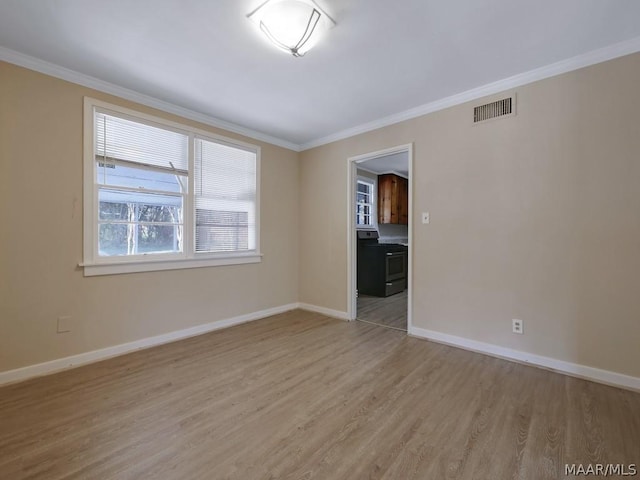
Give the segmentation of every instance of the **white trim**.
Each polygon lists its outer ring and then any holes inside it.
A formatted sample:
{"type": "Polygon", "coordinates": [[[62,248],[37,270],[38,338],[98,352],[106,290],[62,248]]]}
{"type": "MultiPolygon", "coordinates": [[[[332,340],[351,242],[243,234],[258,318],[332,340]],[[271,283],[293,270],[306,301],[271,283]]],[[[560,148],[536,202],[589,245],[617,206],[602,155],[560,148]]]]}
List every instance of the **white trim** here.
{"type": "MultiPolygon", "coordinates": [[[[378,198],[378,182],[377,177],[375,178],[361,176],[356,174],[356,182],[365,184],[371,186],[370,199],[370,224],[356,224],[356,228],[362,230],[373,230],[377,231],[378,225],[378,209],[377,204],[378,198]]],[[[357,220],[357,214],[354,218],[357,220]]]]}
{"type": "MultiPolygon", "coordinates": [[[[169,129],[186,135],[193,134],[197,137],[202,139],[215,141],[226,145],[243,149],[252,152],[260,151],[261,147],[245,141],[231,138],[221,134],[201,129],[200,128],[147,113],[134,109],[122,106],[116,103],[105,101],[89,96],[84,96],[83,99],[85,109],[85,113],[93,114],[94,107],[109,114],[120,116],[126,116],[128,120],[144,123],[161,128],[169,129]]],[[[92,150],[88,151],[93,154],[92,150]]]]}
{"type": "MultiPolygon", "coordinates": [[[[356,232],[358,227],[356,223],[356,213],[355,211],[357,202],[356,195],[358,172],[357,159],[353,158],[347,158],[347,207],[348,211],[347,220],[347,298],[347,320],[352,321],[356,319],[357,309],[357,257],[356,252],[357,236],[356,232]]],[[[378,209],[376,204],[376,216],[378,209]]]]}
{"type": "MultiPolygon", "coordinates": [[[[362,171],[370,173],[377,176],[382,175],[389,174],[393,174],[400,177],[407,179],[409,178],[408,176],[403,173],[399,172],[395,170],[375,171],[367,168],[360,165],[359,167],[358,165],[358,170],[362,170],[362,171]]],[[[368,177],[364,177],[362,178],[366,178],[368,177]]]]}
{"type": "Polygon", "coordinates": [[[342,320],[350,320],[347,312],[335,310],[323,307],[305,303],[298,303],[297,306],[300,309],[312,312],[319,313],[324,315],[342,320]]]}
{"type": "Polygon", "coordinates": [[[299,151],[303,151],[401,122],[494,94],[517,87],[600,63],[640,51],[640,36],[631,39],[579,55],[478,87],[413,108],[400,112],[357,126],[350,128],[298,145],[299,151]]]}
{"type": "Polygon", "coordinates": [[[0,385],[21,381],[34,377],[46,375],[115,357],[139,350],[177,341],[211,332],[217,330],[257,320],[289,311],[297,309],[298,303],[292,303],[230,318],[216,321],[180,330],[127,343],[112,346],[33,365],[11,370],[0,372],[0,385]]]}
{"type": "MultiPolygon", "coordinates": [[[[371,174],[376,176],[376,177],[381,174],[377,172],[370,169],[364,168],[366,167],[359,166],[357,169],[371,174]]],[[[362,178],[366,178],[368,177],[364,177],[362,178]]],[[[360,177],[360,175],[357,176],[360,177]]]]}
{"type": "Polygon", "coordinates": [[[298,152],[303,151],[431,113],[530,83],[573,71],[640,51],[640,36],[566,59],[503,79],[416,107],[300,144],[295,143],[260,132],[161,100],[37,58],[0,46],[0,60],[112,95],[221,129],[298,152]]]}
{"type": "Polygon", "coordinates": [[[409,241],[408,254],[407,289],[408,294],[407,303],[407,321],[408,331],[412,326],[412,308],[413,304],[412,291],[413,286],[412,275],[413,269],[412,265],[413,261],[413,188],[412,183],[413,161],[413,144],[409,143],[377,151],[354,156],[347,159],[347,196],[349,208],[347,226],[347,266],[348,290],[347,294],[348,304],[347,319],[355,321],[357,313],[357,299],[356,295],[357,285],[357,260],[356,256],[357,246],[357,241],[355,233],[356,228],[361,229],[355,223],[355,204],[356,200],[355,189],[355,184],[358,177],[357,172],[360,163],[373,159],[393,154],[406,152],[408,156],[408,170],[409,174],[408,183],[408,237],[409,241]]]}
{"type": "Polygon", "coordinates": [[[408,151],[412,144],[405,144],[394,147],[391,147],[373,152],[361,154],[350,157],[348,160],[357,163],[361,163],[366,160],[370,160],[378,158],[408,151]]]}
{"type": "Polygon", "coordinates": [[[78,265],[84,268],[84,276],[90,276],[167,270],[253,263],[261,263],[262,255],[260,251],[260,185],[261,147],[212,133],[193,127],[85,96],[83,110],[83,147],[84,161],[83,210],[83,262],[78,265]],[[188,194],[183,194],[185,247],[181,253],[103,257],[98,254],[97,227],[96,217],[99,189],[96,182],[95,139],[95,112],[100,112],[128,119],[132,121],[178,132],[188,137],[189,141],[187,177],[189,184],[188,194]],[[196,252],[194,227],[195,221],[194,199],[195,195],[194,182],[195,175],[194,158],[194,141],[209,141],[253,153],[255,157],[255,186],[256,190],[254,232],[255,248],[245,251],[212,253],[196,252]]]}
{"type": "Polygon", "coordinates": [[[414,180],[413,171],[413,143],[407,145],[408,159],[408,244],[408,257],[407,280],[407,334],[413,327],[413,270],[414,246],[415,244],[413,236],[414,225],[413,178],[414,180]]]}
{"type": "MultiPolygon", "coordinates": [[[[83,115],[82,119],[83,131],[83,202],[82,206],[83,212],[83,263],[87,264],[98,256],[95,246],[96,242],[94,241],[96,233],[94,230],[97,224],[96,214],[98,209],[93,207],[98,205],[98,190],[95,186],[95,155],[94,134],[95,130],[94,117],[94,107],[96,104],[89,101],[89,97],[83,97],[83,115]]],[[[85,267],[83,275],[87,275],[87,270],[85,267]]]]}
{"type": "Polygon", "coordinates": [[[254,139],[295,151],[301,151],[297,144],[208,115],[162,100],[141,93],[64,67],[0,46],[0,60],[102,92],[109,94],[188,119],[254,139]]]}
{"type": "Polygon", "coordinates": [[[612,386],[620,387],[640,392],[640,378],[565,361],[521,351],[487,343],[416,327],[410,327],[408,333],[412,336],[425,339],[479,353],[486,354],[491,356],[514,361],[548,369],[576,377],[612,386]]]}
{"type": "Polygon", "coordinates": [[[116,263],[79,264],[78,266],[84,268],[84,277],[129,273],[184,269],[191,268],[197,268],[230,265],[237,265],[255,263],[260,263],[263,255],[258,253],[245,254],[247,255],[238,254],[215,258],[183,258],[167,260],[131,261],[116,263]]]}

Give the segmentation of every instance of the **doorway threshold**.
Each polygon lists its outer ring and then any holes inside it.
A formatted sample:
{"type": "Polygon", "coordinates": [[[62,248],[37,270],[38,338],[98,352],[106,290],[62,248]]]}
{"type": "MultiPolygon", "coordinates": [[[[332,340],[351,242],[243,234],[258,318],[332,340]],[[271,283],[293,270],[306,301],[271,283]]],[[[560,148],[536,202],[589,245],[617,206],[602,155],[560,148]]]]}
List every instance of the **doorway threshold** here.
{"type": "Polygon", "coordinates": [[[356,322],[357,321],[377,326],[385,328],[403,332],[406,333],[408,329],[405,329],[401,328],[374,322],[358,318],[356,318],[356,322]]]}

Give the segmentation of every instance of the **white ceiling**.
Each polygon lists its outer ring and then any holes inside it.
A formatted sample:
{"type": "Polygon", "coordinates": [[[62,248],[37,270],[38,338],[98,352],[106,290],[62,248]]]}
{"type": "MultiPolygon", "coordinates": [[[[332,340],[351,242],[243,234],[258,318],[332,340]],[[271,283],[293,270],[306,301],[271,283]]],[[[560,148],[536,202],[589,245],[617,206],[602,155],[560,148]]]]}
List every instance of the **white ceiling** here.
{"type": "Polygon", "coordinates": [[[331,0],[317,1],[338,23],[320,44],[301,59],[289,56],[267,44],[246,15],[264,1],[260,0],[0,0],[0,59],[16,59],[16,52],[114,84],[279,140],[285,144],[303,148],[362,129],[380,119],[400,119],[408,111],[497,81],[623,42],[627,52],[640,50],[640,0],[396,0],[331,0]]]}
{"type": "Polygon", "coordinates": [[[356,165],[359,168],[376,174],[395,173],[408,178],[409,172],[409,167],[408,152],[399,152],[397,153],[381,156],[366,160],[356,165]]]}

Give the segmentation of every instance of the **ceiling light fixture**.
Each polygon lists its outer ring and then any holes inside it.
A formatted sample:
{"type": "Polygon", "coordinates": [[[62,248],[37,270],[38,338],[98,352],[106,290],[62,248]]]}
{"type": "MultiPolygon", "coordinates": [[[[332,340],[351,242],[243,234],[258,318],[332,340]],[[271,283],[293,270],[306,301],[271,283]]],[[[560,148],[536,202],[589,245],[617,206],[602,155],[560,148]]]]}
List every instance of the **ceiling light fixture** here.
{"type": "Polygon", "coordinates": [[[247,16],[256,23],[267,38],[277,47],[296,57],[302,56],[313,47],[324,33],[335,25],[333,19],[327,14],[312,0],[268,0],[247,16]]]}

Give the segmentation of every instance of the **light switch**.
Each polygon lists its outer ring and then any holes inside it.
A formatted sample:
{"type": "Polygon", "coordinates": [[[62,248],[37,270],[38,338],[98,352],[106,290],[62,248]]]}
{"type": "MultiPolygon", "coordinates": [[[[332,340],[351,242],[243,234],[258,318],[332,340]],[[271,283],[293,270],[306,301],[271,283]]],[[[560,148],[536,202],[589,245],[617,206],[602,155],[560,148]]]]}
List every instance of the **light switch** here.
{"type": "Polygon", "coordinates": [[[429,224],[430,222],[430,216],[429,212],[423,212],[422,215],[422,223],[425,224],[429,224]]]}

